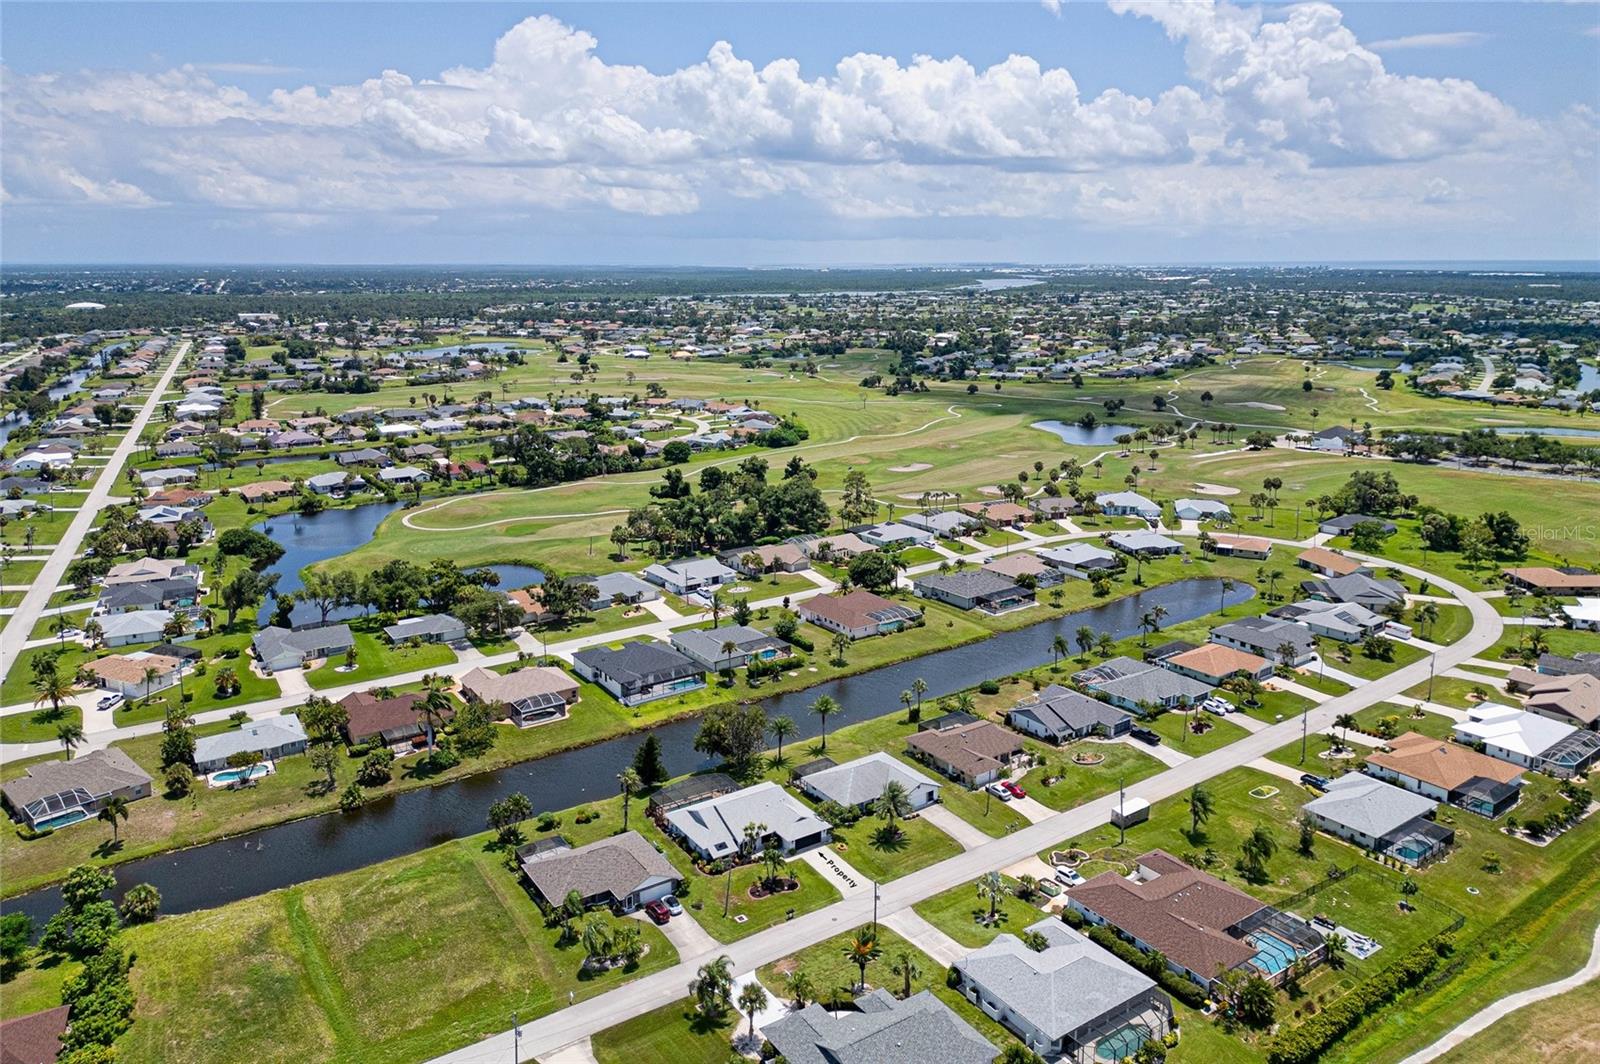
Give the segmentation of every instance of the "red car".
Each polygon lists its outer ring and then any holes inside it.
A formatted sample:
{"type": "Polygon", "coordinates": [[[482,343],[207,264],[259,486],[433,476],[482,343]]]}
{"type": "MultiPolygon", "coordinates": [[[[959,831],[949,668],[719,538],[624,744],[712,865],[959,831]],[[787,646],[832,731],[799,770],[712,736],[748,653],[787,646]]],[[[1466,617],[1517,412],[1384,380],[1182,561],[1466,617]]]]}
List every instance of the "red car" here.
{"type": "Polygon", "coordinates": [[[1019,785],[1009,780],[1001,781],[1003,788],[1014,798],[1021,799],[1027,797],[1026,791],[1019,785]]]}
{"type": "Polygon", "coordinates": [[[668,909],[662,901],[657,900],[649,903],[645,906],[645,911],[655,924],[664,925],[668,923],[671,917],[668,909]]]}

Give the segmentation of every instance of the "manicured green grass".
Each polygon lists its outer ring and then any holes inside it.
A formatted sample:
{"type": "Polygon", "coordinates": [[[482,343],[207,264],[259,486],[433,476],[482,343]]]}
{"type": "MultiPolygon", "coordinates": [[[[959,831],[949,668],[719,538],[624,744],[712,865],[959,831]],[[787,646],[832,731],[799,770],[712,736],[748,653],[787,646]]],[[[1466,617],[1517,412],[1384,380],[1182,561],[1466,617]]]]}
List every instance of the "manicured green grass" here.
{"type": "Polygon", "coordinates": [[[353,634],[356,656],[356,668],[351,671],[340,671],[345,663],[344,655],[328,660],[320,667],[306,673],[307,681],[315,690],[371,681],[408,672],[445,666],[456,662],[456,655],[447,645],[440,643],[426,643],[419,645],[391,645],[379,635],[371,631],[354,630],[353,634]]]}
{"type": "Polygon", "coordinates": [[[1032,768],[1020,781],[1029,796],[1054,810],[1063,811],[1115,790],[1120,782],[1131,784],[1162,771],[1165,766],[1153,757],[1126,744],[1079,742],[1057,749],[1029,741],[1028,747],[1035,755],[1046,759],[1046,766],[1032,768]],[[1105,759],[1098,765],[1078,765],[1071,760],[1078,753],[1101,755],[1105,759]],[[1047,775],[1060,777],[1047,787],[1042,782],[1047,775]]]}
{"type": "Polygon", "coordinates": [[[1415,616],[1415,607],[1412,611],[1411,623],[1416,634],[1428,641],[1443,645],[1453,644],[1470,632],[1472,625],[1472,617],[1470,612],[1465,606],[1434,603],[1438,613],[1438,619],[1424,629],[1419,628],[1415,616]]]}
{"type": "MultiPolygon", "coordinates": [[[[975,949],[988,944],[998,934],[1006,932],[1016,935],[1047,916],[1038,908],[1014,895],[1018,883],[1008,877],[1003,878],[1008,890],[995,907],[997,920],[993,923],[988,922],[991,900],[979,896],[977,882],[964,884],[933,896],[913,906],[915,912],[937,928],[964,946],[975,949]]],[[[1040,894],[1039,901],[1047,900],[1040,894]]]]}
{"type": "Polygon", "coordinates": [[[1499,1019],[1487,1029],[1437,1058],[1441,1064],[1480,1064],[1491,1061],[1513,1060],[1559,1064],[1593,1057],[1600,1049],[1600,980],[1590,980],[1576,989],[1519,1010],[1499,1019]]]}
{"type": "Polygon", "coordinates": [[[1405,666],[1424,659],[1428,653],[1419,648],[1391,641],[1392,660],[1386,661],[1376,657],[1369,657],[1359,645],[1344,644],[1334,640],[1319,639],[1320,652],[1330,668],[1365,679],[1377,679],[1405,666]],[[1348,650],[1349,660],[1344,660],[1339,654],[1348,650]]]}
{"type": "Polygon", "coordinates": [[[1146,726],[1160,734],[1165,744],[1175,750],[1193,756],[1211,752],[1244,737],[1248,732],[1242,727],[1226,719],[1203,711],[1195,710],[1187,714],[1172,712],[1162,714],[1153,721],[1144,722],[1146,726]],[[1196,724],[1205,729],[1197,734],[1193,729],[1196,724]]]}
{"type": "Polygon", "coordinates": [[[743,1025],[739,1015],[732,1011],[717,1020],[703,1018],[686,1000],[637,1016],[592,1036],[591,1047],[598,1064],[727,1064],[732,1053],[731,1040],[743,1025]]]}
{"type": "Polygon", "coordinates": [[[851,827],[834,830],[835,849],[843,860],[874,881],[887,882],[961,853],[961,845],[925,819],[897,820],[898,837],[891,842],[883,838],[884,822],[870,815],[851,827]],[[846,850],[838,851],[840,842],[846,846],[846,850]]]}
{"type": "MultiPolygon", "coordinates": [[[[1435,676],[1431,683],[1431,701],[1444,705],[1465,710],[1478,704],[1479,700],[1469,697],[1478,689],[1487,697],[1483,700],[1514,704],[1519,700],[1514,696],[1508,696],[1489,684],[1448,676],[1435,676]]],[[[1430,682],[1425,680],[1405,692],[1408,696],[1420,699],[1429,699],[1430,682]]]]}
{"type": "Polygon", "coordinates": [[[31,711],[23,711],[0,716],[0,742],[9,744],[18,743],[55,742],[57,737],[57,729],[62,725],[76,725],[81,727],[83,722],[83,711],[76,705],[65,704],[58,710],[52,709],[48,703],[31,711]]]}

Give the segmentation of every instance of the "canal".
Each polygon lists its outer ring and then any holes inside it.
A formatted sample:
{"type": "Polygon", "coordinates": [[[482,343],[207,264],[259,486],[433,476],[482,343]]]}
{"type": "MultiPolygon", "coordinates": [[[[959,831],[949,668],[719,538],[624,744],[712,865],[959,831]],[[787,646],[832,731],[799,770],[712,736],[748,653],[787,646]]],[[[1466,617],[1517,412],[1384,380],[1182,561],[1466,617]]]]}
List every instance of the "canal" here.
{"type": "MultiPolygon", "coordinates": [[[[613,796],[617,774],[630,764],[644,733],[633,733],[588,746],[376,801],[351,814],[334,812],[258,830],[238,837],[129,862],[116,868],[120,891],[140,882],[150,882],[162,893],[162,912],[169,915],[207,908],[393,858],[486,829],[486,809],[493,802],[515,791],[527,794],[535,811],[558,810],[613,796]]],[[[1223,591],[1219,580],[1203,578],[1164,585],[983,640],[763,700],[769,716],[788,715],[798,724],[795,739],[815,738],[822,729],[808,707],[821,695],[830,695],[844,708],[829,720],[829,730],[896,711],[900,695],[918,676],[928,684],[928,700],[1053,661],[1051,645],[1057,634],[1070,638],[1081,624],[1120,639],[1138,633],[1140,616],[1160,605],[1172,624],[1214,612],[1223,591]]],[[[675,776],[715,767],[712,761],[693,749],[699,721],[687,718],[655,728],[669,775],[675,776]]],[[[53,888],[6,901],[0,911],[26,911],[42,924],[59,906],[59,892],[53,888]]],[[[1255,589],[1241,582],[1225,595],[1230,606],[1253,597],[1255,589]]]]}

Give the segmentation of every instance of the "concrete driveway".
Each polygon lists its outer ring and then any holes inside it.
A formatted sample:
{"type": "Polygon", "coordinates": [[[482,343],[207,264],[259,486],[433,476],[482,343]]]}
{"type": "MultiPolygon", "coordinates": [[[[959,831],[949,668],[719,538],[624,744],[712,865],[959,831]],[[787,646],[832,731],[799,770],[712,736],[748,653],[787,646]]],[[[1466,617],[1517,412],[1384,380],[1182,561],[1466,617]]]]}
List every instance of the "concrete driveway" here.
{"type": "MultiPolygon", "coordinates": [[[[673,916],[668,923],[659,928],[681,958],[699,955],[713,951],[719,945],[694,919],[690,910],[686,908],[681,915],[673,916]]],[[[638,911],[630,915],[642,922],[654,924],[647,914],[638,911]]]]}
{"type": "Polygon", "coordinates": [[[991,837],[941,805],[931,805],[919,811],[918,815],[957,841],[965,849],[972,849],[990,842],[991,837]]]}

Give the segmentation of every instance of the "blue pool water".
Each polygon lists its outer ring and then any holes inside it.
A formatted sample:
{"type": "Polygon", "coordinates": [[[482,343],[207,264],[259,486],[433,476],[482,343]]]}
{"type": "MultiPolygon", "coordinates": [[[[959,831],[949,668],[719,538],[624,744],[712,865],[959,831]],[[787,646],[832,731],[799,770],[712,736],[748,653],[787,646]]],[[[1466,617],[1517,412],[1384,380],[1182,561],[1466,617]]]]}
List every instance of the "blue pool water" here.
{"type": "Polygon", "coordinates": [[[1298,949],[1269,932],[1261,931],[1255,934],[1253,943],[1258,951],[1252,961],[1259,968],[1268,975],[1275,975],[1288,969],[1299,956],[1298,949]]]}
{"type": "Polygon", "coordinates": [[[216,782],[228,783],[265,776],[269,771],[267,766],[263,764],[258,764],[247,769],[243,768],[229,769],[217,773],[212,777],[216,782]]]}
{"type": "Polygon", "coordinates": [[[1119,1061],[1135,1054],[1150,1037],[1150,1032],[1144,1026],[1135,1024],[1123,1027],[1097,1042],[1096,1055],[1099,1059],[1110,1061],[1119,1061]]]}
{"type": "Polygon", "coordinates": [[[74,809],[39,822],[35,826],[35,830],[51,830],[61,828],[88,819],[88,815],[83,809],[74,809]]]}

